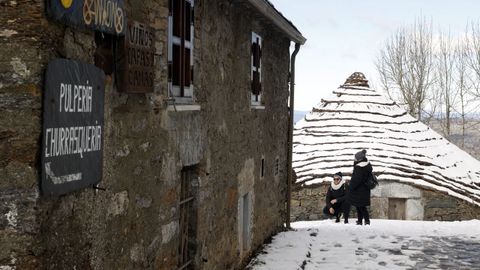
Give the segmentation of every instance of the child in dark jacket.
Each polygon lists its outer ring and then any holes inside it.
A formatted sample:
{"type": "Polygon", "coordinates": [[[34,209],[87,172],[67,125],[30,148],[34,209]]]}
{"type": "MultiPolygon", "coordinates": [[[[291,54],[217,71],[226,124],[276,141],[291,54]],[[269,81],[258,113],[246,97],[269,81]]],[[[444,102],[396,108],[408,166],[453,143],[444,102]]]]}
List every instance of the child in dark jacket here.
{"type": "Polygon", "coordinates": [[[334,174],[333,180],[330,187],[328,189],[326,196],[326,205],[324,209],[323,208],[323,213],[327,216],[331,217],[336,216],[336,223],[340,222],[340,217],[343,212],[344,216],[344,223],[348,223],[348,219],[350,210],[350,206],[347,200],[348,186],[342,178],[342,172],[337,172],[339,173],[334,174]]]}

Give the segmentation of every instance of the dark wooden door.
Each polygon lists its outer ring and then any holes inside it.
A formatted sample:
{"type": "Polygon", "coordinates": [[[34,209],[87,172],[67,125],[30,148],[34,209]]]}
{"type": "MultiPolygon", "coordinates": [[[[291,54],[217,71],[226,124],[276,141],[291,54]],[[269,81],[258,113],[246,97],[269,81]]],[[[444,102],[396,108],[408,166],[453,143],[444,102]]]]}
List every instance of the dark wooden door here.
{"type": "Polygon", "coordinates": [[[403,220],[407,219],[406,218],[406,199],[398,198],[389,198],[388,203],[389,201],[388,210],[388,219],[403,220]]]}

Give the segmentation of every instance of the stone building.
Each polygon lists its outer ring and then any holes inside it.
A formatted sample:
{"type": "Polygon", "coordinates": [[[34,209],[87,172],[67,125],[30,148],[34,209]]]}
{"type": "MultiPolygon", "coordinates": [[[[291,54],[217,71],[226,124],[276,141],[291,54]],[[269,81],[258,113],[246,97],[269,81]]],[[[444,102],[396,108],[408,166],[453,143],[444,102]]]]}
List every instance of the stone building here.
{"type": "Polygon", "coordinates": [[[323,100],[301,121],[297,122],[294,132],[293,165],[297,178],[292,197],[292,220],[308,220],[322,218],[322,209],[325,204],[325,195],[333,174],[340,171],[346,180],[350,179],[353,169],[353,158],[355,153],[363,149],[367,149],[367,157],[371,163],[380,183],[378,187],[372,190],[371,211],[372,218],[420,220],[460,220],[480,218],[480,162],[446,140],[427,126],[410,116],[404,109],[370,87],[364,75],[356,71],[329,97],[323,100]]]}
{"type": "Polygon", "coordinates": [[[266,0],[169,0],[142,1],[138,0],[37,0],[33,1],[0,1],[0,240],[0,269],[239,269],[254,250],[273,234],[283,229],[286,215],[289,107],[290,43],[303,44],[305,40],[301,33],[266,0]],[[84,85],[61,83],[63,79],[81,81],[84,85]],[[69,127],[74,115],[79,126],[69,127]],[[87,121],[76,115],[89,115],[87,121]]]}

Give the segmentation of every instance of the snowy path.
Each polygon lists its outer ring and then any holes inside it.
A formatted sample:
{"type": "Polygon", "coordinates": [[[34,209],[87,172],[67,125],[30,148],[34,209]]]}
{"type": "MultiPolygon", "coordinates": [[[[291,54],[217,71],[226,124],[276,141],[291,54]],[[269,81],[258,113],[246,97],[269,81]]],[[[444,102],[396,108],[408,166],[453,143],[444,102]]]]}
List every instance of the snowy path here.
{"type": "Polygon", "coordinates": [[[480,220],[456,222],[403,221],[395,220],[372,220],[372,226],[360,226],[352,224],[335,223],[331,220],[291,223],[295,231],[284,232],[273,237],[272,243],[265,246],[258,256],[251,261],[247,269],[257,270],[302,269],[480,269],[480,220]]]}

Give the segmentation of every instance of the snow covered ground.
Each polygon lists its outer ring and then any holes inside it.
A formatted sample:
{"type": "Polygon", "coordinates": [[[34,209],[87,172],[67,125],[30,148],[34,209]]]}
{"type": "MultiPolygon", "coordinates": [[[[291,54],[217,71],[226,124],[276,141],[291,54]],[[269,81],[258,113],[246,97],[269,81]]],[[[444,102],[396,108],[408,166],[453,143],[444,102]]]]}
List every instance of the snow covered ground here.
{"type": "Polygon", "coordinates": [[[350,224],[336,223],[332,220],[328,220],[291,223],[294,230],[280,233],[272,238],[272,242],[264,246],[263,250],[250,263],[246,268],[251,270],[310,269],[480,269],[480,220],[463,221],[459,222],[380,220],[372,220],[371,226],[362,226],[354,225],[354,218],[350,224]]]}

